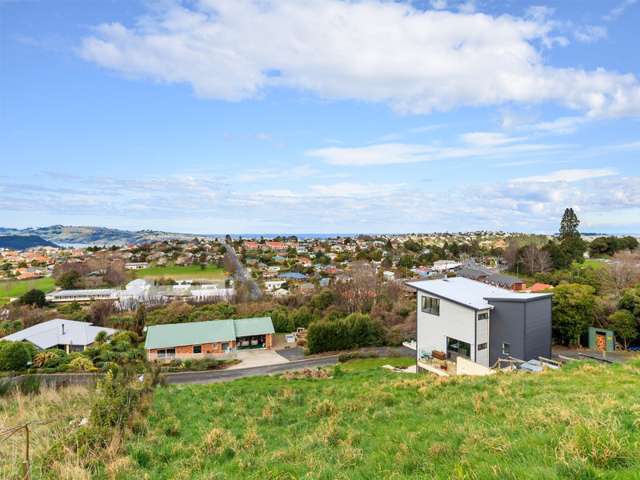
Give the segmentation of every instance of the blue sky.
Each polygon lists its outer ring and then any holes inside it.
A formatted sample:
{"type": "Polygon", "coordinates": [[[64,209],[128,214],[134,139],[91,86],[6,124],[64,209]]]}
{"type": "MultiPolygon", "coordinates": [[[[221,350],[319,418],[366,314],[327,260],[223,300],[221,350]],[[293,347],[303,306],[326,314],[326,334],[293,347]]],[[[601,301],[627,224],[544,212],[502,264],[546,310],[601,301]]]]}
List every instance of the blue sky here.
{"type": "Polygon", "coordinates": [[[565,206],[576,208],[585,231],[640,232],[640,30],[640,0],[539,2],[434,0],[409,2],[324,0],[56,1],[0,0],[0,225],[18,227],[65,224],[210,233],[275,232],[403,232],[487,229],[554,232],[565,206]]]}

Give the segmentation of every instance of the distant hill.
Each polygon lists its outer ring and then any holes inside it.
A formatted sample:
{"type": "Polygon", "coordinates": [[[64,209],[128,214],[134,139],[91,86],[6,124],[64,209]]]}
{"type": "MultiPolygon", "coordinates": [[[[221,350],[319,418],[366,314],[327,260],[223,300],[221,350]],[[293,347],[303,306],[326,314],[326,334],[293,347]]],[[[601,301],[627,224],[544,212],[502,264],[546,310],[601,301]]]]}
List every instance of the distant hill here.
{"type": "Polygon", "coordinates": [[[203,239],[207,235],[183,234],[149,230],[131,231],[101,227],[52,225],[54,226],[22,229],[0,228],[0,235],[27,237],[36,236],[47,241],[63,246],[72,245],[84,246],[99,245],[114,245],[137,244],[148,242],[176,239],[188,240],[199,237],[203,239]]]}
{"type": "Polygon", "coordinates": [[[0,235],[0,248],[5,248],[17,250],[23,250],[35,247],[41,247],[46,246],[53,247],[57,247],[56,244],[41,237],[36,235],[0,235]]]}

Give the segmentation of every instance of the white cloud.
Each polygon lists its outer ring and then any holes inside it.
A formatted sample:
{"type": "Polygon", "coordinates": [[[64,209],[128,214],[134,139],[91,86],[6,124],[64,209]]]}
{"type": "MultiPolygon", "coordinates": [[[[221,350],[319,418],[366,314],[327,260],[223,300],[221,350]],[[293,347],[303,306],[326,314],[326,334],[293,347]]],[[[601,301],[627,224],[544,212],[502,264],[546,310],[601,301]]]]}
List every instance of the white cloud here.
{"type": "Polygon", "coordinates": [[[541,183],[564,182],[568,183],[586,180],[588,179],[612,176],[617,175],[617,171],[607,168],[603,169],[572,169],[558,170],[545,175],[523,177],[510,180],[515,183],[541,183]]]}
{"type": "Polygon", "coordinates": [[[611,21],[615,20],[623,14],[625,10],[637,3],[637,0],[624,0],[618,4],[606,14],[603,18],[604,20],[611,21]]]}
{"type": "Polygon", "coordinates": [[[438,10],[442,10],[447,8],[447,0],[430,0],[430,4],[434,9],[438,10]]]}
{"type": "Polygon", "coordinates": [[[469,145],[455,146],[438,146],[418,144],[392,143],[375,144],[361,147],[331,147],[309,150],[304,153],[308,156],[318,158],[329,164],[344,166],[366,166],[404,164],[442,160],[474,158],[499,158],[548,153],[565,149],[565,145],[556,145],[532,143],[515,143],[522,138],[510,138],[503,135],[486,132],[475,132],[462,137],[469,145]]]}
{"type": "Polygon", "coordinates": [[[581,26],[574,29],[573,32],[574,37],[577,41],[585,43],[592,43],[607,37],[607,29],[601,26],[588,25],[584,25],[586,26],[581,26]]]}
{"type": "Polygon", "coordinates": [[[525,140],[527,137],[511,137],[505,134],[498,132],[470,132],[462,135],[462,140],[466,143],[478,146],[494,146],[503,145],[520,141],[525,140]]]}
{"type": "Polygon", "coordinates": [[[238,100],[260,96],[273,87],[287,87],[311,92],[325,98],[383,102],[401,112],[422,113],[458,107],[552,102],[595,116],[640,115],[640,84],[634,75],[613,73],[602,69],[557,68],[547,65],[537,46],[538,42],[549,46],[565,40],[554,35],[552,22],[541,12],[523,19],[507,15],[495,16],[471,12],[471,4],[461,8],[461,13],[433,10],[421,11],[407,4],[380,0],[345,2],[337,0],[202,0],[183,4],[170,2],[169,7],[142,18],[131,28],[118,23],[103,24],[97,27],[93,36],[85,38],[79,50],[83,58],[128,76],[148,78],[161,83],[189,83],[198,95],[209,98],[238,100]]]}
{"type": "Polygon", "coordinates": [[[191,173],[136,180],[108,177],[51,176],[37,177],[21,182],[0,178],[0,208],[6,218],[26,217],[45,223],[121,225],[200,233],[253,232],[338,232],[453,231],[488,228],[527,231],[555,231],[565,207],[572,205],[594,230],[601,224],[607,230],[640,231],[640,218],[632,213],[640,212],[640,178],[616,176],[593,177],[578,181],[481,182],[474,185],[447,184],[439,188],[435,182],[425,189],[423,184],[399,184],[379,182],[292,182],[285,188],[252,188],[248,190],[220,178],[191,173]]]}

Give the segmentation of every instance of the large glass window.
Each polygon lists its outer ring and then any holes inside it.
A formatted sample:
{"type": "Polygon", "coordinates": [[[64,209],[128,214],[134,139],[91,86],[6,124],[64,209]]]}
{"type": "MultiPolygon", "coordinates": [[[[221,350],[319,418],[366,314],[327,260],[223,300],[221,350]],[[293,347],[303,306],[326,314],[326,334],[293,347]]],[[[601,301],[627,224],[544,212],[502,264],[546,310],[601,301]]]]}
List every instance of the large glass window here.
{"type": "Polygon", "coordinates": [[[202,346],[200,345],[194,345],[193,348],[193,352],[194,354],[198,354],[202,353],[202,346]]]}
{"type": "Polygon", "coordinates": [[[467,358],[471,358],[471,346],[469,343],[465,342],[452,338],[447,338],[447,356],[450,358],[455,358],[458,356],[462,356],[467,358]]]}
{"type": "Polygon", "coordinates": [[[422,312],[427,313],[434,315],[439,315],[440,309],[440,300],[436,298],[422,295],[422,312]]]}

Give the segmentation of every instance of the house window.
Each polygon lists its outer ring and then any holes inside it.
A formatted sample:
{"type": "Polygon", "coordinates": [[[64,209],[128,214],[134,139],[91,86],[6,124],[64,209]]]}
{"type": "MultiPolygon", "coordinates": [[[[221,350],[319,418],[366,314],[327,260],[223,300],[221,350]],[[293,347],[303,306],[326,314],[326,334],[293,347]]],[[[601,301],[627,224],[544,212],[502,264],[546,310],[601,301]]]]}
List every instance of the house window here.
{"type": "Polygon", "coordinates": [[[422,312],[434,315],[439,315],[440,309],[440,300],[436,298],[426,296],[422,296],[422,312]]]}
{"type": "Polygon", "coordinates": [[[477,349],[479,351],[481,351],[487,349],[487,343],[480,343],[482,344],[478,344],[477,349]]]}
{"type": "Polygon", "coordinates": [[[510,344],[508,343],[502,343],[502,354],[505,355],[510,355],[510,344]]]}
{"type": "Polygon", "coordinates": [[[452,338],[447,337],[447,357],[452,360],[455,360],[459,356],[471,358],[471,346],[469,343],[465,342],[452,338]]]}
{"type": "Polygon", "coordinates": [[[175,356],[175,348],[170,348],[168,349],[158,349],[157,354],[158,358],[174,358],[175,356]]]}
{"type": "Polygon", "coordinates": [[[488,312],[480,312],[482,313],[478,313],[477,318],[479,320],[485,320],[489,318],[489,316],[488,312]]]}
{"type": "Polygon", "coordinates": [[[202,353],[202,346],[200,345],[194,345],[193,348],[193,354],[198,354],[202,353]]]}

